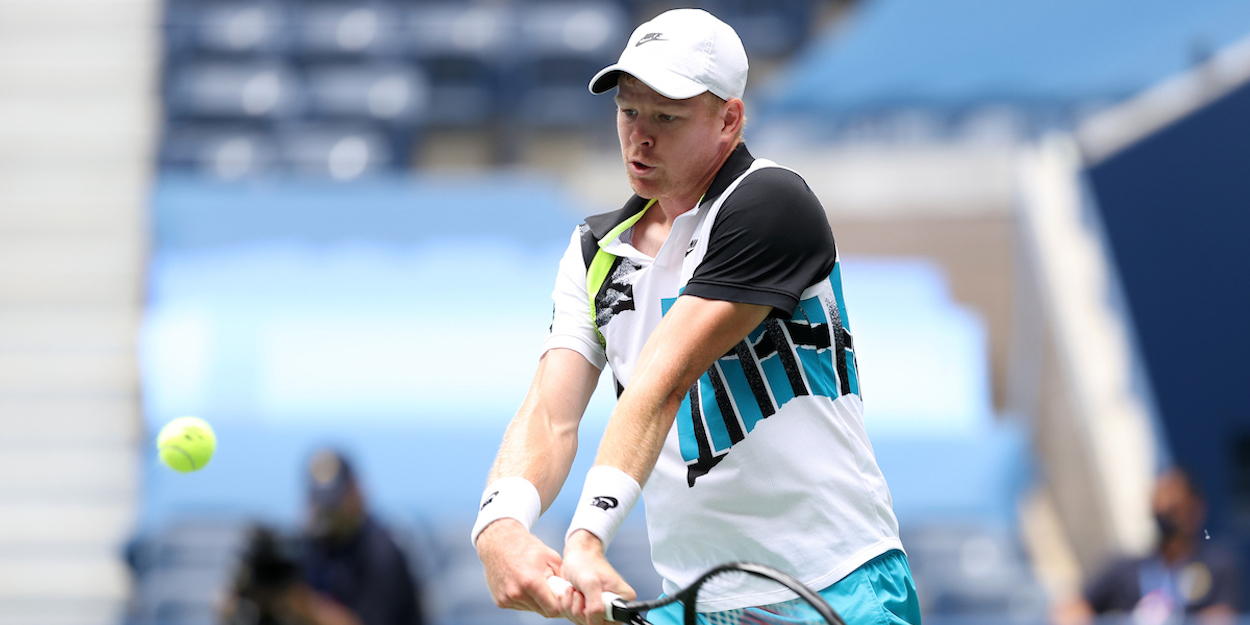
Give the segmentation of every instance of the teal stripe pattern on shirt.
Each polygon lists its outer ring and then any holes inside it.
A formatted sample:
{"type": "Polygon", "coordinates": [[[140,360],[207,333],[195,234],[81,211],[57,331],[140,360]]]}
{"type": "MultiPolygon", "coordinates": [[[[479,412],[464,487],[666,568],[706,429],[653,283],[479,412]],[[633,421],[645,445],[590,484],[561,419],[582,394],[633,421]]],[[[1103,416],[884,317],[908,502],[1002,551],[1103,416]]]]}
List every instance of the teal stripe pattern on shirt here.
{"type": "MultiPolygon", "coordinates": [[[[840,266],[836,263],[824,289],[818,295],[801,300],[789,319],[769,318],[705,372],[689,390],[676,416],[681,454],[688,466],[687,481],[692,488],[697,479],[710,471],[764,419],[771,417],[790,401],[800,396],[824,396],[831,399],[859,392],[854,346],[846,320],[845,306],[841,292],[840,266]]],[[[676,298],[666,298],[661,301],[662,311],[666,315],[676,298]]]]}

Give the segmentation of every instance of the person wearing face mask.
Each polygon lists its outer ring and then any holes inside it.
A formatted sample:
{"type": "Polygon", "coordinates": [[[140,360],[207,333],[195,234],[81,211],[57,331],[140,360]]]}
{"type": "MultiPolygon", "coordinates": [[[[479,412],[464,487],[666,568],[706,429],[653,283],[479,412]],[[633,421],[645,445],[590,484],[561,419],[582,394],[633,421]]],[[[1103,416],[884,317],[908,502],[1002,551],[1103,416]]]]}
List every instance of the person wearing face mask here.
{"type": "MultiPolygon", "coordinates": [[[[386,530],[368,512],[363,494],[351,464],[340,452],[322,448],[311,456],[307,471],[309,507],[309,523],[300,556],[300,570],[309,590],[307,606],[296,605],[296,611],[316,616],[316,605],[330,602],[341,607],[361,625],[424,625],[418,586],[409,569],[406,557],[386,530]]],[[[342,619],[304,618],[308,622],[346,622],[342,619]]]]}
{"type": "Polygon", "coordinates": [[[1132,614],[1134,622],[1169,623],[1185,619],[1204,625],[1233,623],[1240,604],[1240,573],[1236,559],[1231,552],[1211,543],[1203,530],[1207,506],[1198,487],[1184,471],[1174,468],[1160,475],[1152,497],[1152,510],[1159,532],[1157,549],[1145,557],[1118,559],[1093,579],[1081,598],[1057,612],[1055,621],[1064,625],[1078,625],[1092,622],[1095,617],[1106,614],[1132,614]]]}

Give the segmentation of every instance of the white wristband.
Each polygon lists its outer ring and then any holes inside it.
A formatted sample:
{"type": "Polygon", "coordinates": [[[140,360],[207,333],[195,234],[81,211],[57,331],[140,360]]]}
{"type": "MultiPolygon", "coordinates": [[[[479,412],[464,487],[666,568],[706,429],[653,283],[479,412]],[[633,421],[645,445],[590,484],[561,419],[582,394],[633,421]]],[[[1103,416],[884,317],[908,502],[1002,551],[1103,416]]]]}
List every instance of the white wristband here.
{"type": "Polygon", "coordinates": [[[635,479],[615,467],[600,465],[591,468],[587,473],[582,494],[565,537],[567,541],[574,531],[585,529],[598,537],[606,550],[617,531],[637,501],[641,493],[641,487],[635,479]]]}
{"type": "Polygon", "coordinates": [[[479,509],[479,513],[471,534],[471,541],[475,548],[478,536],[490,524],[499,519],[510,518],[518,520],[528,531],[541,514],[542,506],[541,498],[535,486],[526,479],[516,476],[500,478],[489,485],[483,493],[479,509]]]}

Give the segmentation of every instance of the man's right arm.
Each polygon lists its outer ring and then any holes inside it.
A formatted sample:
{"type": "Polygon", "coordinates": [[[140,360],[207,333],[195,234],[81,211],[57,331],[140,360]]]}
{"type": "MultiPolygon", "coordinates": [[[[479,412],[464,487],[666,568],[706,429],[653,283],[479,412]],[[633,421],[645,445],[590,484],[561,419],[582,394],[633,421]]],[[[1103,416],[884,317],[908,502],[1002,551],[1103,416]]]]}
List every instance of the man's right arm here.
{"type": "MultiPolygon", "coordinates": [[[[544,353],[523,405],[509,425],[489,478],[490,482],[506,477],[522,477],[538,490],[544,512],[555,499],[568,475],[576,453],[578,425],[598,381],[600,370],[579,353],[569,349],[555,348],[544,353]]],[[[560,614],[560,603],[547,587],[546,578],[559,572],[562,563],[559,555],[535,537],[517,520],[505,518],[493,522],[480,532],[476,544],[493,598],[500,607],[533,611],[552,618],[560,614]]]]}

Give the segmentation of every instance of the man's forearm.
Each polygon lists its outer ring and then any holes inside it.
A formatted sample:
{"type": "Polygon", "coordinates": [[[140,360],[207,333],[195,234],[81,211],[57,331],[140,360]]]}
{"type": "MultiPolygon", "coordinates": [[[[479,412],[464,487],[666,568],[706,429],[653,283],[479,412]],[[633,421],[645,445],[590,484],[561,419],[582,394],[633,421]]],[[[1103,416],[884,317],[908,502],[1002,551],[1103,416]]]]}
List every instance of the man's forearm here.
{"type": "Polygon", "coordinates": [[[554,501],[567,477],[576,453],[578,441],[578,424],[596,384],[599,372],[578,353],[556,348],[548,352],[541,360],[531,387],[521,408],[508,427],[489,477],[490,482],[510,475],[521,477],[532,483],[540,494],[543,511],[554,501]]]}
{"type": "Polygon", "coordinates": [[[690,383],[685,383],[685,377],[669,366],[646,366],[640,373],[640,378],[626,388],[613,412],[597,454],[595,464],[616,467],[637,480],[640,485],[645,483],[660,454],[665,440],[690,383]]]}
{"type": "Polygon", "coordinates": [[[551,617],[560,613],[560,604],[546,584],[546,578],[560,572],[561,556],[528,531],[538,516],[554,500],[569,472],[577,448],[577,428],[601,372],[579,353],[565,349],[552,349],[543,356],[526,399],[508,429],[489,478],[492,484],[503,481],[498,490],[485,493],[473,536],[492,596],[498,607],[532,611],[551,617]]]}
{"type": "Polygon", "coordinates": [[[555,499],[568,475],[577,449],[577,427],[554,424],[547,415],[523,409],[509,426],[489,478],[492,482],[503,477],[512,476],[522,477],[532,483],[538,491],[543,502],[542,509],[546,510],[555,499]]]}

